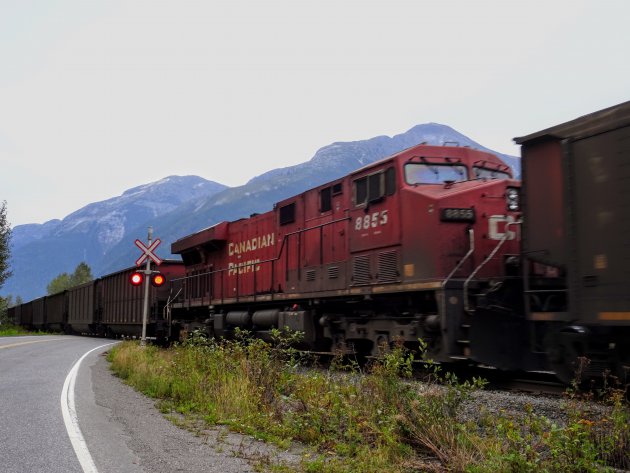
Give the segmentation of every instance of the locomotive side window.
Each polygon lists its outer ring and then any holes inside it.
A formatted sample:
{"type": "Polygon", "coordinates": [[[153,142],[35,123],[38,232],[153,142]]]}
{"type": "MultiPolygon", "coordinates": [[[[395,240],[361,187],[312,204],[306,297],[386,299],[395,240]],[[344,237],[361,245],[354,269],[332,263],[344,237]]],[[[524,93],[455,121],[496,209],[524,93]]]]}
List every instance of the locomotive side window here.
{"type": "Polygon", "coordinates": [[[354,181],[354,201],[356,206],[379,201],[385,196],[390,196],[394,194],[395,190],[395,171],[392,166],[385,171],[381,171],[361,178],[354,181]]]}
{"type": "Polygon", "coordinates": [[[191,252],[182,253],[182,257],[183,261],[186,266],[191,266],[199,264],[202,262],[202,258],[200,252],[198,251],[189,251],[191,252]]]}
{"type": "Polygon", "coordinates": [[[368,176],[368,202],[373,202],[380,199],[384,195],[383,184],[383,173],[379,173],[368,176]]]}
{"type": "Polygon", "coordinates": [[[292,203],[279,208],[279,221],[280,225],[284,225],[295,222],[295,202],[292,203]]]}
{"type": "Polygon", "coordinates": [[[367,195],[368,181],[367,177],[365,177],[354,181],[354,189],[355,205],[361,205],[367,203],[367,195]]]}
{"type": "Polygon", "coordinates": [[[394,167],[389,167],[385,172],[385,196],[392,196],[395,192],[396,186],[395,171],[394,167]]]}
{"type": "Polygon", "coordinates": [[[332,208],[332,187],[326,187],[320,191],[320,212],[329,212],[332,208]]]}
{"type": "Polygon", "coordinates": [[[466,166],[459,164],[408,163],[404,167],[405,180],[409,185],[424,184],[442,184],[446,182],[459,182],[468,180],[468,171],[466,166]]]}
{"type": "Polygon", "coordinates": [[[491,169],[484,167],[474,166],[473,171],[476,179],[512,179],[509,173],[495,169],[491,169]]]}

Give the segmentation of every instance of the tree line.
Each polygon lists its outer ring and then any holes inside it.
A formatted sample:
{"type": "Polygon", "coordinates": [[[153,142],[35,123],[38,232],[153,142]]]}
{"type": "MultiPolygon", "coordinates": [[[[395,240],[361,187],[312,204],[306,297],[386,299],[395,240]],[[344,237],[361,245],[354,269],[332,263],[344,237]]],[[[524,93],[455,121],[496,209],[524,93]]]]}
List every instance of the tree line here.
{"type": "MultiPolygon", "coordinates": [[[[10,266],[10,242],[12,233],[10,224],[7,218],[7,204],[5,200],[0,205],[0,290],[12,273],[10,266]]],[[[93,276],[90,268],[84,261],[78,264],[73,273],[61,273],[50,282],[47,287],[47,291],[48,295],[56,294],[70,288],[93,280],[93,276]]],[[[0,296],[0,324],[9,322],[7,315],[7,309],[12,306],[21,304],[23,302],[20,296],[16,296],[14,300],[12,294],[5,297],[0,296]]]]}

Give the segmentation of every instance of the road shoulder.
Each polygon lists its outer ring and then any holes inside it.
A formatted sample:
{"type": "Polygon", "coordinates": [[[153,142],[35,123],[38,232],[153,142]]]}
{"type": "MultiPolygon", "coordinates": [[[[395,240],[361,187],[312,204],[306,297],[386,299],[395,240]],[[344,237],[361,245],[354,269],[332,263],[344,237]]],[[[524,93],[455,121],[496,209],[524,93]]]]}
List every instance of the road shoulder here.
{"type": "Polygon", "coordinates": [[[186,472],[207,472],[236,473],[260,471],[253,468],[271,464],[297,464],[300,460],[299,453],[282,451],[273,446],[246,436],[233,433],[222,427],[207,429],[194,433],[176,426],[155,408],[155,401],[137,392],[111,373],[103,354],[91,358],[79,379],[83,389],[76,388],[83,394],[77,393],[77,406],[82,430],[100,473],[119,471],[137,472],[168,473],[179,471],[186,472]],[[86,418],[81,412],[91,413],[86,418]]]}

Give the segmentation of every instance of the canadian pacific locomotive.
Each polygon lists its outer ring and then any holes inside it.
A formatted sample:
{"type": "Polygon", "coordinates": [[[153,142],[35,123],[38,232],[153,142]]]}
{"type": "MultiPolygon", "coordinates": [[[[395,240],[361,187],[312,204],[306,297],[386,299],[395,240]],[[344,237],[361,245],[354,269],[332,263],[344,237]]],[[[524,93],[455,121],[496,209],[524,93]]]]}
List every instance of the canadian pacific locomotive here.
{"type": "Polygon", "coordinates": [[[238,328],[252,330],[262,336],[274,328],[288,328],[304,332],[304,342],[314,351],[349,351],[371,355],[397,341],[416,345],[420,337],[427,343],[430,356],[439,361],[471,357],[469,331],[474,318],[476,297],[507,276],[506,269],[517,265],[520,228],[519,181],[513,179],[511,169],[493,154],[463,147],[418,145],[358,170],[342,178],[277,203],[271,211],[232,222],[224,222],[174,242],[171,252],[182,255],[187,277],[173,281],[179,296],[172,305],[173,318],[187,328],[202,326],[216,336],[226,336],[238,328]]]}
{"type": "MultiPolygon", "coordinates": [[[[275,328],[302,331],[304,345],[313,350],[375,354],[397,342],[414,345],[422,338],[432,359],[440,361],[466,360],[508,370],[553,370],[565,382],[573,377],[580,359],[591,363],[581,367],[584,376],[598,376],[607,371],[627,380],[630,363],[630,246],[626,241],[630,230],[630,106],[627,102],[515,140],[522,148],[523,188],[507,165],[491,153],[455,146],[415,146],[345,176],[277,203],[271,211],[232,222],[223,222],[172,243],[171,251],[184,261],[169,263],[170,292],[156,291],[153,298],[149,331],[158,338],[200,328],[215,336],[230,336],[240,327],[265,338],[275,328]]],[[[11,309],[17,320],[27,325],[71,328],[80,332],[139,335],[141,319],[138,315],[141,289],[127,285],[128,269],[58,296],[50,296],[11,309]],[[72,307],[85,295],[87,303],[78,312],[72,307]]]]}

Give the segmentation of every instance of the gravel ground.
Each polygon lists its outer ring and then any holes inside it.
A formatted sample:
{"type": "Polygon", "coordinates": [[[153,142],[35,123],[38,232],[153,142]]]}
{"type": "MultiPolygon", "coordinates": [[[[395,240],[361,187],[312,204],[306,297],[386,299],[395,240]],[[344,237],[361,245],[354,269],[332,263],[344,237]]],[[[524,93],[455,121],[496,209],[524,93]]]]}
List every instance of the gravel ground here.
{"type": "Polygon", "coordinates": [[[462,421],[476,421],[483,415],[513,417],[517,418],[526,415],[529,408],[536,416],[543,416],[559,426],[565,425],[567,421],[566,405],[573,403],[590,414],[594,418],[605,416],[611,409],[607,406],[591,402],[573,400],[560,396],[548,396],[506,391],[480,391],[472,393],[471,399],[461,405],[460,417],[462,421]]]}

